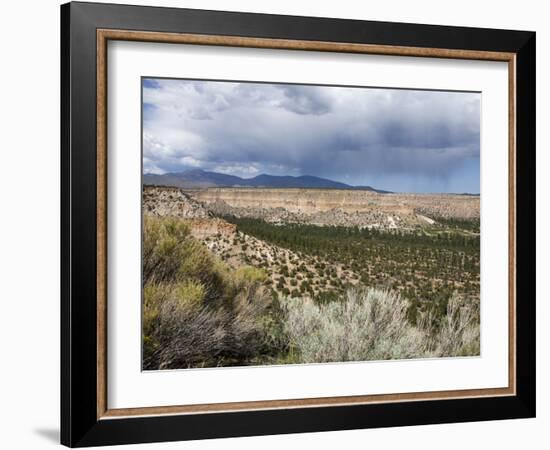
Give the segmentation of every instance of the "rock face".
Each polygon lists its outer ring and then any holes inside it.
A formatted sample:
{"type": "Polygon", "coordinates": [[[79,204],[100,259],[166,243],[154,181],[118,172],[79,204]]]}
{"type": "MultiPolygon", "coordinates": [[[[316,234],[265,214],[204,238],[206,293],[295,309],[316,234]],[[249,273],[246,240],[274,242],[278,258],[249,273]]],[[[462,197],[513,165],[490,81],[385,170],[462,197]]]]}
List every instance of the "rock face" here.
{"type": "Polygon", "coordinates": [[[144,186],[143,191],[143,214],[179,217],[189,221],[194,234],[201,238],[217,234],[230,235],[235,231],[229,229],[232,225],[213,216],[233,215],[239,217],[259,218],[276,224],[299,223],[328,226],[353,226],[386,229],[401,229],[413,227],[433,225],[440,218],[476,219],[480,216],[479,196],[432,194],[380,194],[368,191],[361,191],[330,189],[276,189],[254,188],[213,188],[184,191],[178,187],[144,186]]]}
{"type": "Polygon", "coordinates": [[[380,194],[369,191],[329,189],[276,189],[254,188],[210,188],[188,192],[189,196],[198,201],[215,214],[260,218],[273,223],[307,223],[319,225],[365,226],[391,229],[419,225],[432,224],[435,217],[468,219],[479,218],[479,196],[445,194],[380,194]]]}
{"type": "Polygon", "coordinates": [[[236,233],[236,226],[221,219],[213,217],[211,213],[198,202],[194,200],[184,193],[178,188],[170,187],[144,186],[143,191],[143,210],[144,214],[156,216],[165,216],[178,217],[185,220],[189,227],[193,236],[199,240],[203,240],[209,237],[219,237],[232,238],[236,233]]]}
{"type": "Polygon", "coordinates": [[[213,215],[198,202],[194,200],[177,188],[171,187],[143,186],[143,200],[142,207],[145,214],[157,216],[170,216],[191,219],[196,219],[200,218],[205,219],[213,215]]]}

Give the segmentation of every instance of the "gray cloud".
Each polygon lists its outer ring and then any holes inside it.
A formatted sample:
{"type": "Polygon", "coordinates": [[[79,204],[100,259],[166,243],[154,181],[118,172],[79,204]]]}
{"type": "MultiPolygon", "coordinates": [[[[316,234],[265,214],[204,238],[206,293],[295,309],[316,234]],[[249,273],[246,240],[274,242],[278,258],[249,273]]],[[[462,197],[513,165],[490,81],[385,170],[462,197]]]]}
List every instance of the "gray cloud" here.
{"type": "Polygon", "coordinates": [[[144,85],[144,171],[171,172],[193,167],[222,171],[242,176],[253,176],[260,173],[283,174],[309,174],[362,184],[374,176],[450,177],[469,161],[479,159],[480,121],[480,93],[466,93],[270,84],[171,80],[157,80],[144,85]]]}
{"type": "Polygon", "coordinates": [[[278,87],[284,94],[285,98],[280,104],[280,106],[291,112],[298,114],[309,115],[307,114],[319,115],[328,113],[331,109],[332,104],[329,97],[324,94],[324,90],[320,87],[312,86],[305,88],[303,86],[291,85],[282,85],[278,87]]]}

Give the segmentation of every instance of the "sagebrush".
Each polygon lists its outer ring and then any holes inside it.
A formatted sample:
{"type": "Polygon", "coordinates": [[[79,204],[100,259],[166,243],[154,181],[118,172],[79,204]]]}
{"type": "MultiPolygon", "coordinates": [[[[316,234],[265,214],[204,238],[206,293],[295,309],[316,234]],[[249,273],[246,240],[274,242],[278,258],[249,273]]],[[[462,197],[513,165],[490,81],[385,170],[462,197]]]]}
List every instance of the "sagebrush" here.
{"type": "Polygon", "coordinates": [[[400,359],[427,357],[458,356],[470,356],[479,354],[479,322],[476,313],[479,309],[477,305],[463,305],[457,296],[453,296],[448,304],[447,312],[439,324],[428,314],[417,321],[416,326],[409,323],[407,311],[411,303],[393,291],[364,288],[358,289],[348,289],[344,298],[326,303],[316,303],[309,298],[293,299],[286,299],[282,302],[285,313],[285,330],[289,337],[291,345],[299,355],[298,360],[303,363],[400,359]]]}

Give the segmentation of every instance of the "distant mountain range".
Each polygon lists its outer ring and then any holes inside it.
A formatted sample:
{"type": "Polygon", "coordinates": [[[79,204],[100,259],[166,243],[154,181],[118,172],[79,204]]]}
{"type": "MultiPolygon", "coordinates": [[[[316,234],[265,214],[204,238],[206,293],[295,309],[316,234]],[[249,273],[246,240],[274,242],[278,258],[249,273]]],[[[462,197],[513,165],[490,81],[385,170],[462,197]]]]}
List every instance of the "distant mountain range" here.
{"type": "Polygon", "coordinates": [[[253,187],[276,188],[307,188],[340,189],[365,190],[380,193],[390,193],[390,191],[379,190],[369,186],[353,186],[323,178],[307,175],[295,177],[293,176],[278,176],[263,174],[247,179],[236,176],[213,172],[205,171],[198,169],[194,169],[179,173],[168,173],[160,175],[156,174],[143,174],[143,184],[148,185],[154,185],[171,186],[183,188],[231,187],[253,187]]]}

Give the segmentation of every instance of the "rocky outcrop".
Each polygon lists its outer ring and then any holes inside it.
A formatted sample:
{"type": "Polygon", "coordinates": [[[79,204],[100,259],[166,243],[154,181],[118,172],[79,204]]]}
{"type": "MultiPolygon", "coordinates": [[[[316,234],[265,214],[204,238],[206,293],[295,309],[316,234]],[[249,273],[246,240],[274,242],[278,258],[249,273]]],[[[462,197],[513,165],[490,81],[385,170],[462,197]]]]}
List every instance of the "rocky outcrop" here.
{"type": "Polygon", "coordinates": [[[424,226],[434,223],[434,217],[470,219],[479,218],[479,196],[440,194],[380,194],[369,191],[328,189],[281,189],[247,188],[209,188],[188,193],[191,197],[201,203],[216,215],[234,215],[238,217],[249,217],[260,218],[273,223],[307,223],[319,225],[336,225],[373,227],[391,229],[417,225],[424,226]]]}
{"type": "Polygon", "coordinates": [[[213,216],[203,205],[184,193],[179,188],[150,186],[143,186],[143,199],[142,206],[144,214],[159,216],[169,216],[190,219],[204,219],[213,216]]]}
{"type": "Polygon", "coordinates": [[[209,188],[194,192],[192,197],[205,204],[210,204],[220,200],[232,207],[259,208],[267,208],[272,209],[281,208],[291,213],[308,214],[340,208],[348,212],[362,210],[379,195],[369,191],[361,191],[326,189],[293,189],[245,188],[209,188]]]}
{"type": "Polygon", "coordinates": [[[212,213],[205,208],[201,204],[184,193],[179,188],[152,186],[144,186],[143,191],[143,208],[144,214],[158,216],[168,216],[181,218],[187,223],[193,236],[199,240],[203,240],[210,237],[216,237],[233,238],[237,231],[235,225],[218,218],[213,217],[212,213]]]}
{"type": "Polygon", "coordinates": [[[479,218],[479,196],[432,194],[380,194],[368,191],[360,191],[329,189],[275,189],[253,188],[213,188],[184,191],[175,187],[143,186],[143,214],[178,217],[196,222],[192,227],[196,235],[202,237],[218,233],[229,234],[233,232],[226,227],[231,225],[224,221],[214,220],[214,216],[232,215],[238,217],[259,218],[276,224],[299,223],[328,226],[353,226],[386,229],[397,229],[433,225],[440,218],[449,218],[472,219],[479,218]]]}

